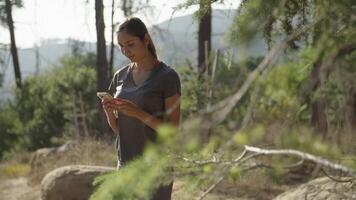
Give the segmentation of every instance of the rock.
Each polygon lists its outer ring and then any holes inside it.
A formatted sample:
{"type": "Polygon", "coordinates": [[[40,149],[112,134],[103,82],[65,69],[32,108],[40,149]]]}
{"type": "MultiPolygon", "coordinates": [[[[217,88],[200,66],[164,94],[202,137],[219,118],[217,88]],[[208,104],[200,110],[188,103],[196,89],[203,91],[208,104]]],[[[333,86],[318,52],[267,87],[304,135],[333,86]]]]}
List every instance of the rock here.
{"type": "Polygon", "coordinates": [[[98,166],[72,165],[58,168],[48,173],[43,179],[41,183],[41,194],[42,200],[88,200],[94,189],[92,182],[93,183],[95,177],[102,174],[111,172],[115,170],[115,168],[98,166]]]}
{"type": "Polygon", "coordinates": [[[30,161],[30,163],[31,169],[35,169],[42,165],[42,162],[47,158],[60,155],[65,153],[76,148],[78,146],[78,142],[74,141],[69,141],[64,144],[58,147],[54,147],[37,149],[31,156],[30,161]]]}
{"type": "Polygon", "coordinates": [[[352,199],[356,199],[356,190],[354,185],[352,185],[356,183],[354,179],[354,183],[350,182],[338,182],[334,181],[327,177],[321,177],[323,178],[318,178],[307,183],[301,185],[294,189],[285,192],[277,196],[274,200],[306,200],[304,199],[313,200],[333,200],[340,199],[345,200],[352,199]]]}
{"type": "Polygon", "coordinates": [[[54,154],[56,152],[56,148],[43,148],[36,150],[32,155],[30,160],[30,164],[31,166],[35,165],[35,163],[42,159],[54,154]]]}
{"type": "Polygon", "coordinates": [[[79,146],[78,142],[74,141],[67,141],[67,142],[56,149],[56,153],[64,153],[76,148],[79,146]]]}

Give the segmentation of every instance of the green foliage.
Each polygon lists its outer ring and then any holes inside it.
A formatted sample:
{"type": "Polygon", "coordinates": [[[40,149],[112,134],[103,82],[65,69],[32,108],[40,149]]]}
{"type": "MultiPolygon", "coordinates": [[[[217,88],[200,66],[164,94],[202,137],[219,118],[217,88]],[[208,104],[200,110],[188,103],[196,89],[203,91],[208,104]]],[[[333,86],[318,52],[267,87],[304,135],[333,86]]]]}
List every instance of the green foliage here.
{"type": "Polygon", "coordinates": [[[28,175],[30,173],[31,167],[27,164],[8,164],[0,167],[0,177],[11,177],[11,178],[15,177],[19,177],[28,175]]]}
{"type": "MultiPolygon", "coordinates": [[[[260,57],[254,58],[254,57],[246,59],[241,63],[232,62],[228,53],[222,52],[219,57],[215,74],[212,80],[212,76],[205,73],[199,76],[197,72],[189,68],[185,67],[177,68],[180,75],[182,84],[182,96],[181,107],[182,119],[194,118],[198,112],[203,110],[212,105],[229,96],[243,84],[249,72],[255,68],[261,59],[260,57]]],[[[236,122],[241,121],[246,112],[248,97],[246,97],[240,102],[240,106],[233,110],[231,116],[226,122],[232,126],[236,126],[236,122]]]]}
{"type": "Polygon", "coordinates": [[[63,136],[66,131],[72,131],[69,128],[74,115],[80,112],[74,113],[75,109],[78,111],[82,102],[87,115],[87,119],[91,124],[95,124],[95,112],[94,110],[96,102],[95,92],[96,90],[96,74],[94,68],[89,63],[91,56],[89,55],[86,57],[75,57],[63,59],[61,66],[43,75],[31,77],[25,80],[23,90],[16,90],[16,101],[12,104],[12,108],[17,111],[21,125],[16,131],[20,136],[20,142],[22,146],[31,150],[46,146],[52,145],[54,138],[63,136]]]}
{"type": "MultiPolygon", "coordinates": [[[[254,38],[257,34],[262,34],[264,30],[269,30],[279,14],[278,9],[282,1],[275,0],[271,1],[255,0],[249,0],[242,2],[238,11],[238,17],[236,17],[231,28],[229,37],[232,42],[236,44],[242,44],[247,43],[254,38]]],[[[265,34],[268,35],[269,33],[265,34]]]]}
{"type": "Polygon", "coordinates": [[[176,127],[173,126],[169,124],[164,124],[159,126],[157,131],[159,136],[159,140],[163,142],[166,142],[172,139],[177,132],[176,127]]]}
{"type": "MultiPolygon", "coordinates": [[[[229,160],[234,159],[240,154],[242,145],[253,145],[270,144],[275,148],[297,149],[330,159],[338,159],[342,157],[343,153],[334,141],[328,143],[309,126],[303,129],[302,125],[307,124],[311,117],[310,103],[315,99],[320,97],[327,100],[328,119],[345,121],[341,116],[353,102],[354,86],[355,69],[354,64],[355,54],[335,56],[342,46],[355,41],[354,33],[355,18],[350,16],[355,7],[351,5],[351,0],[329,2],[296,0],[278,1],[244,0],[231,29],[230,37],[231,43],[236,45],[247,44],[257,37],[263,36],[270,47],[289,36],[295,31],[308,24],[317,23],[309,31],[289,43],[289,47],[284,52],[283,57],[273,66],[264,71],[223,123],[209,130],[210,139],[202,145],[200,134],[205,125],[202,119],[206,116],[200,116],[199,112],[229,96],[238,91],[250,73],[261,62],[262,58],[248,58],[238,63],[234,63],[228,60],[224,54],[219,60],[214,80],[207,74],[199,75],[193,70],[189,68],[178,68],[182,83],[182,119],[184,126],[178,134],[169,127],[161,127],[159,140],[160,148],[175,155],[185,156],[190,159],[184,161],[180,159],[172,158],[168,161],[175,166],[179,174],[187,177],[187,186],[182,189],[185,193],[191,193],[198,190],[206,190],[220,175],[228,173],[230,181],[236,182],[243,176],[243,168],[236,166],[225,168],[217,163],[196,165],[188,160],[207,161],[213,162],[214,159],[229,160]],[[335,66],[336,70],[330,72],[329,76],[321,74],[321,87],[315,91],[310,86],[310,79],[313,68],[318,61],[326,66],[335,66]],[[269,130],[275,124],[282,124],[274,130],[269,130]],[[243,124],[246,118],[249,123],[243,124]],[[249,113],[250,117],[244,118],[249,113]]],[[[98,190],[98,199],[143,198],[152,191],[146,186],[155,182],[158,176],[157,172],[159,167],[155,168],[145,163],[146,158],[161,158],[161,152],[147,149],[149,153],[127,165],[122,171],[102,179],[102,188],[98,190]],[[139,180],[141,185],[137,187],[137,174],[147,177],[139,180]],[[143,165],[149,174],[142,172],[143,165]],[[131,184],[131,179],[136,181],[131,184]]],[[[294,162],[296,160],[279,156],[261,159],[271,163],[274,168],[269,175],[277,181],[285,171],[283,167],[294,162]]],[[[186,1],[186,6],[199,3],[197,1],[186,1]]]]}
{"type": "Polygon", "coordinates": [[[203,16],[210,12],[211,4],[212,4],[211,0],[185,0],[184,3],[181,3],[176,6],[175,9],[176,10],[188,9],[190,7],[194,5],[199,5],[199,10],[195,13],[194,18],[197,20],[201,19],[203,16]]]}
{"type": "Polygon", "coordinates": [[[94,184],[98,187],[95,193],[91,196],[90,200],[101,200],[135,199],[148,199],[153,193],[153,191],[161,185],[165,185],[171,182],[173,178],[170,178],[168,167],[170,162],[168,158],[162,154],[158,146],[150,145],[152,146],[147,147],[143,156],[131,161],[126,165],[116,172],[98,177],[95,180],[94,184]]]}
{"type": "Polygon", "coordinates": [[[263,139],[265,135],[265,131],[263,126],[261,125],[257,125],[253,127],[252,126],[251,129],[248,129],[243,131],[239,131],[235,133],[233,137],[234,141],[237,145],[256,144],[260,143],[263,139]]]}
{"type": "Polygon", "coordinates": [[[306,25],[320,20],[320,24],[317,25],[311,34],[307,33],[290,42],[290,47],[295,49],[311,42],[319,41],[325,44],[323,40],[326,39],[328,43],[341,39],[344,31],[348,30],[348,36],[351,36],[350,28],[355,24],[355,19],[350,18],[348,14],[354,12],[355,8],[352,0],[348,0],[333,2],[299,0],[273,1],[253,0],[246,0],[241,3],[239,11],[230,32],[230,38],[233,43],[248,43],[254,36],[263,35],[270,47],[274,43],[291,34],[295,31],[306,25]],[[336,30],[340,30],[340,35],[334,34],[336,30]]]}
{"type": "Polygon", "coordinates": [[[17,114],[6,105],[2,105],[0,108],[0,139],[1,137],[0,144],[0,161],[3,156],[4,152],[8,151],[12,148],[13,148],[15,144],[19,138],[19,136],[16,131],[19,127],[20,123],[17,117],[17,114]]]}
{"type": "Polygon", "coordinates": [[[7,177],[18,177],[25,176],[29,174],[31,169],[31,166],[27,164],[9,164],[0,167],[0,177],[4,176],[7,177]]]}
{"type": "Polygon", "coordinates": [[[311,49],[305,49],[296,61],[282,64],[273,68],[269,71],[256,82],[254,86],[254,93],[252,101],[255,102],[254,109],[254,113],[258,121],[279,120],[285,120],[290,122],[294,122],[306,120],[310,119],[310,114],[304,105],[300,93],[303,83],[306,81],[311,70],[312,54],[311,49]]]}
{"type": "Polygon", "coordinates": [[[234,182],[238,181],[241,177],[241,173],[242,173],[240,168],[236,166],[234,166],[230,168],[228,176],[229,179],[234,182]]]}
{"type": "Polygon", "coordinates": [[[354,107],[351,103],[355,101],[356,87],[356,52],[346,56],[345,58],[339,59],[338,63],[338,67],[331,73],[325,82],[310,98],[315,99],[322,98],[327,104],[326,112],[328,116],[329,123],[337,127],[341,127],[349,125],[352,123],[352,117],[356,116],[354,107]]]}
{"type": "Polygon", "coordinates": [[[185,67],[178,67],[177,70],[179,74],[181,82],[181,88],[182,92],[181,99],[181,113],[182,119],[185,119],[198,111],[197,103],[197,89],[198,85],[197,78],[197,74],[192,69],[185,67]]]}
{"type": "MultiPolygon", "coordinates": [[[[246,80],[249,74],[262,61],[261,57],[247,58],[237,63],[233,62],[230,56],[223,52],[219,59],[214,77],[207,74],[200,75],[193,69],[182,67],[177,69],[182,83],[182,95],[181,108],[183,127],[179,131],[167,124],[158,128],[158,142],[147,146],[143,155],[128,163],[117,172],[98,177],[95,182],[97,189],[90,199],[147,199],[160,184],[169,183],[173,177],[170,170],[173,165],[176,174],[187,177],[187,186],[182,189],[188,195],[199,190],[205,190],[222,175],[228,175],[228,179],[233,182],[239,181],[247,172],[244,167],[250,167],[247,161],[244,166],[219,164],[218,159],[230,161],[240,155],[243,145],[270,145],[274,148],[295,149],[338,161],[355,168],[354,155],[350,155],[347,160],[340,159],[346,154],[342,151],[342,145],[355,145],[351,142],[344,144],[338,140],[327,142],[308,125],[312,112],[310,108],[311,102],[321,99],[325,99],[328,123],[334,126],[330,133],[339,126],[343,126],[353,115],[356,86],[355,53],[339,53],[346,45],[355,43],[355,16],[355,6],[348,0],[330,2],[298,0],[276,1],[244,0],[232,27],[230,35],[231,45],[247,44],[257,37],[264,37],[269,47],[290,35],[302,26],[317,22],[310,30],[290,43],[279,62],[264,71],[237,105],[223,122],[209,131],[209,140],[203,143],[200,135],[206,124],[198,113],[237,92],[246,80]],[[319,62],[322,66],[317,89],[309,87],[313,69],[319,62]],[[197,164],[188,160],[210,161],[210,164],[197,164]],[[181,157],[189,158],[184,161],[181,157]]],[[[16,92],[16,101],[8,107],[2,107],[0,115],[0,152],[8,151],[17,143],[31,150],[41,147],[52,145],[56,139],[74,132],[73,115],[78,113],[81,101],[83,103],[87,122],[91,130],[95,130],[97,121],[95,87],[96,83],[94,55],[77,55],[63,60],[57,69],[42,76],[32,77],[25,81],[24,90],[16,92]]],[[[269,175],[276,183],[285,172],[284,166],[295,163],[296,159],[280,156],[255,158],[274,166],[269,175]]],[[[207,10],[209,2],[204,2],[205,6],[196,15],[201,17],[207,10]]],[[[184,5],[189,6],[200,2],[195,0],[189,0],[184,5]]],[[[342,131],[339,137],[344,138],[342,131]]],[[[215,112],[208,117],[214,117],[215,112]]]]}
{"type": "Polygon", "coordinates": [[[329,158],[330,159],[339,159],[342,157],[342,153],[339,147],[335,144],[323,141],[321,135],[316,134],[308,128],[298,127],[294,127],[290,129],[289,133],[281,135],[280,137],[276,137],[276,143],[279,148],[285,148],[294,149],[310,153],[316,155],[329,158]]]}

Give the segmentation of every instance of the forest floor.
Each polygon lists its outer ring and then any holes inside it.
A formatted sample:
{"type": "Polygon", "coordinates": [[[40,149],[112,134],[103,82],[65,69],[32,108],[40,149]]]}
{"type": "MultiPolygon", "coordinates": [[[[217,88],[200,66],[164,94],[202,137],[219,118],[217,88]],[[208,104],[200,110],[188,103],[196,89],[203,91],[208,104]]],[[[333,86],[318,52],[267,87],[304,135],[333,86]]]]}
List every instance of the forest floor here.
{"type": "MultiPolygon", "coordinates": [[[[252,189],[247,186],[239,185],[232,185],[227,181],[223,181],[210,193],[203,199],[208,200],[265,200],[272,199],[278,194],[285,190],[281,188],[273,188],[275,189],[268,188],[260,189],[258,192],[252,189]]],[[[40,200],[40,184],[34,185],[30,184],[27,177],[16,177],[12,178],[0,178],[0,200],[40,200]]],[[[203,190],[197,194],[189,196],[188,198],[188,194],[183,194],[180,188],[184,185],[184,181],[178,180],[174,182],[172,198],[173,200],[177,200],[195,198],[203,193],[203,190]]]]}
{"type": "Polygon", "coordinates": [[[35,186],[30,186],[28,183],[28,179],[25,177],[16,177],[18,178],[14,178],[0,179],[0,200],[39,200],[40,198],[40,187],[39,185],[35,186]]]}
{"type": "MultiPolygon", "coordinates": [[[[116,156],[111,152],[115,151],[111,145],[88,139],[81,142],[79,146],[69,151],[62,155],[58,155],[50,156],[36,160],[35,167],[31,169],[30,163],[33,153],[19,153],[12,156],[10,161],[0,163],[0,200],[40,200],[40,183],[45,174],[61,166],[76,164],[108,166],[113,166],[116,162],[116,156]]],[[[224,180],[217,185],[204,199],[209,200],[268,200],[272,199],[279,194],[295,186],[295,183],[279,184],[274,183],[265,173],[255,171],[244,176],[243,180],[234,182],[228,180],[224,180]]],[[[188,181],[182,178],[176,178],[174,182],[172,199],[175,200],[195,199],[203,194],[207,188],[203,187],[199,187],[194,193],[185,191],[184,186],[188,181]]]]}

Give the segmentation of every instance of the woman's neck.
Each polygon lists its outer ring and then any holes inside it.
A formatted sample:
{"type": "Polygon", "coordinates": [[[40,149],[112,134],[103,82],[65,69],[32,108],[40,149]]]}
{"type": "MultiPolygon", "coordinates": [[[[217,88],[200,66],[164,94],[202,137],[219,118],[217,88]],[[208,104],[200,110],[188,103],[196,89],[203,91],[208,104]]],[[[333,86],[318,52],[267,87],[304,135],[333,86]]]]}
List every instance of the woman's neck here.
{"type": "Polygon", "coordinates": [[[155,68],[159,62],[158,59],[151,55],[150,55],[148,56],[147,56],[141,60],[137,62],[135,62],[135,68],[136,66],[138,70],[147,71],[153,70],[153,68],[155,68]]]}

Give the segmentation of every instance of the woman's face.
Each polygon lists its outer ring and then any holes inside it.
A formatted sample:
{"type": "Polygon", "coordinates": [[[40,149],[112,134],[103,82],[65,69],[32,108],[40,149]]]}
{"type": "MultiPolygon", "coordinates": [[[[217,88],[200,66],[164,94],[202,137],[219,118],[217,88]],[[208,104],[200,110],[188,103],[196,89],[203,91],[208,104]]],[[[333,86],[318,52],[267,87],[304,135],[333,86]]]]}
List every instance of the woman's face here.
{"type": "Polygon", "coordinates": [[[118,33],[118,41],[122,54],[131,60],[131,62],[137,62],[141,60],[149,53],[147,47],[148,43],[146,38],[146,36],[144,41],[142,41],[139,37],[133,36],[124,31],[118,33]]]}

